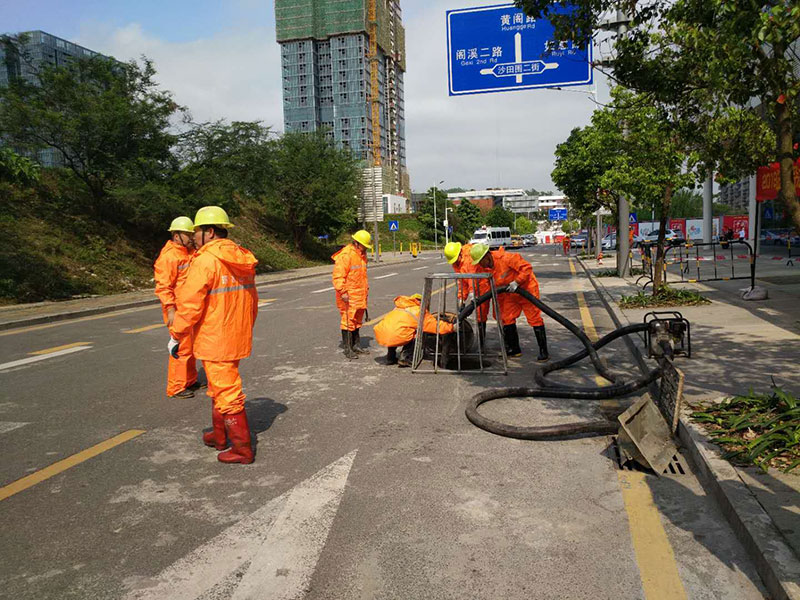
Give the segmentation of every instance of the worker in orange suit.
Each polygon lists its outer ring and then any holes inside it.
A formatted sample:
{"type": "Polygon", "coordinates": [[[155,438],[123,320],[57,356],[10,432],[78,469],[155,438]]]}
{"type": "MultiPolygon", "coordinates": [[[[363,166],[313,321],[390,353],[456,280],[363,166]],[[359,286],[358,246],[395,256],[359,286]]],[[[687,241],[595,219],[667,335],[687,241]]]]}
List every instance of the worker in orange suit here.
{"type": "Polygon", "coordinates": [[[212,399],[212,431],[203,435],[204,444],[224,451],[229,438],[232,447],[217,457],[220,462],[250,464],[254,458],[239,368],[240,360],[249,356],[252,348],[252,333],[258,310],[258,298],[255,286],[255,268],[258,261],[251,252],[228,239],[228,230],[233,227],[226,212],[218,206],[205,206],[197,212],[194,222],[194,240],[197,252],[178,291],[176,316],[170,329],[171,337],[168,349],[174,357],[183,344],[193,337],[195,356],[203,362],[208,382],[208,394],[212,399]]]}
{"type": "Polygon", "coordinates": [[[345,357],[349,359],[357,359],[360,354],[369,354],[368,350],[360,347],[360,328],[364,320],[368,300],[367,251],[372,249],[372,237],[366,230],[360,230],[351,236],[353,241],[330,257],[335,261],[332,277],[336,295],[336,303],[341,315],[341,334],[345,357]]]}
{"type": "MultiPolygon", "coordinates": [[[[399,296],[394,299],[395,308],[389,313],[376,325],[374,330],[377,343],[387,348],[387,364],[392,365],[396,364],[400,367],[407,367],[411,366],[415,340],[417,335],[422,296],[418,293],[411,296],[399,296]],[[402,347],[401,355],[398,360],[397,347],[402,347]]],[[[426,310],[422,327],[425,333],[445,335],[456,332],[457,325],[445,320],[439,319],[426,310]]]]}
{"type": "MultiPolygon", "coordinates": [[[[176,289],[185,274],[194,253],[193,232],[193,221],[188,217],[182,216],[174,219],[168,230],[171,234],[171,239],[166,242],[154,264],[155,292],[161,303],[164,322],[167,327],[172,326],[176,310],[176,289]]],[[[199,387],[197,371],[190,336],[181,347],[176,357],[170,356],[168,362],[168,370],[166,395],[173,398],[192,398],[199,387]]]]}
{"type": "Polygon", "coordinates": [[[562,241],[562,247],[564,256],[569,255],[570,251],[571,243],[571,239],[569,235],[565,235],[562,241]]]}
{"type": "Polygon", "coordinates": [[[503,325],[507,356],[516,357],[521,355],[516,320],[523,311],[529,324],[533,327],[539,348],[538,361],[545,361],[549,359],[545,326],[539,309],[529,301],[514,292],[519,288],[525,290],[534,297],[539,298],[539,286],[530,264],[517,253],[508,253],[502,248],[491,252],[486,244],[476,244],[471,251],[472,262],[492,273],[496,288],[507,286],[507,293],[500,294],[498,299],[503,325]]]}
{"type": "MultiPolygon", "coordinates": [[[[469,244],[463,245],[458,242],[450,242],[445,245],[443,252],[445,258],[452,266],[455,273],[477,273],[480,269],[471,261],[470,253],[473,246],[469,244]]],[[[490,291],[490,285],[488,280],[471,281],[462,279],[459,283],[458,297],[464,305],[472,303],[477,288],[478,296],[490,291]]],[[[478,306],[476,315],[479,328],[479,333],[482,346],[485,339],[487,317],[490,303],[486,302],[478,306]]]]}

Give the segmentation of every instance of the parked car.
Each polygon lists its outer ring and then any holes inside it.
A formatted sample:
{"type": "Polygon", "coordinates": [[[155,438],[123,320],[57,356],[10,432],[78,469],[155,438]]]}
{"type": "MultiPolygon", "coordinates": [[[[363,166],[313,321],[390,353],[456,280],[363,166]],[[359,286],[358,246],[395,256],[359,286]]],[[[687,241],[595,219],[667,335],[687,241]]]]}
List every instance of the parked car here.
{"type": "Polygon", "coordinates": [[[587,244],[587,235],[583,234],[578,234],[570,237],[570,246],[573,248],[586,248],[587,244]]]}
{"type": "Polygon", "coordinates": [[[525,247],[533,246],[537,244],[537,241],[535,235],[531,234],[524,234],[523,236],[522,234],[523,243],[525,247]]]}
{"type": "MultiPolygon", "coordinates": [[[[671,245],[677,245],[685,243],[685,239],[680,231],[669,229],[665,229],[665,241],[671,245]]],[[[659,232],[661,230],[655,229],[644,236],[643,243],[650,245],[654,245],[658,242],[659,232]]]]}
{"type": "Polygon", "coordinates": [[[616,233],[610,233],[602,238],[601,243],[601,248],[604,250],[612,250],[617,248],[617,238],[616,233]]]}

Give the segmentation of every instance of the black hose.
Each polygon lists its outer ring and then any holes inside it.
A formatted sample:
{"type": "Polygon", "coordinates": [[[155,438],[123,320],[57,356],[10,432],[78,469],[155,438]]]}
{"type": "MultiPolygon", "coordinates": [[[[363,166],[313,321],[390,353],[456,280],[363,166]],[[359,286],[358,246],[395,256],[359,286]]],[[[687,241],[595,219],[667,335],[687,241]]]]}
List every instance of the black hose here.
{"type": "MultiPolygon", "coordinates": [[[[654,369],[645,376],[629,382],[619,381],[619,377],[610,371],[597,354],[598,350],[618,338],[647,330],[647,324],[635,324],[620,328],[606,335],[595,343],[591,342],[582,330],[569,320],[523,289],[517,287],[516,292],[575,335],[584,346],[582,350],[568,357],[551,363],[536,371],[535,379],[539,387],[530,388],[524,387],[497,388],[478,393],[470,399],[465,412],[468,419],[476,426],[497,435],[528,440],[549,440],[598,435],[608,435],[618,433],[619,426],[616,421],[606,420],[544,426],[522,427],[501,423],[481,415],[477,409],[484,403],[502,398],[523,397],[568,399],[582,401],[595,401],[623,397],[648,386],[662,375],[661,369],[654,369]],[[588,388],[551,383],[544,379],[547,374],[573,365],[588,356],[599,374],[614,385],[588,388]]],[[[491,291],[476,298],[474,302],[466,304],[459,313],[459,320],[467,318],[477,306],[491,299],[491,291]]],[[[510,293],[505,286],[497,289],[497,293],[510,293]]]]}

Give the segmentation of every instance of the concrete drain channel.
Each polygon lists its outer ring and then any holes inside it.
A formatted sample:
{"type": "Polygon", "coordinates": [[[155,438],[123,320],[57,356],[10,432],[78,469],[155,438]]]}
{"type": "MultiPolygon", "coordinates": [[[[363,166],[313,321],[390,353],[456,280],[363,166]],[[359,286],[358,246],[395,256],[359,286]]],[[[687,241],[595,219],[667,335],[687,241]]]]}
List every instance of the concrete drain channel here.
{"type": "MultiPolygon", "coordinates": [[[[625,461],[620,449],[617,436],[613,436],[612,439],[611,449],[612,457],[617,466],[618,470],[629,471],[652,472],[652,471],[639,465],[636,461],[630,460],[625,461]]],[[[675,476],[688,474],[690,470],[685,458],[679,453],[675,453],[662,473],[664,475],[673,475],[675,476]]]]}

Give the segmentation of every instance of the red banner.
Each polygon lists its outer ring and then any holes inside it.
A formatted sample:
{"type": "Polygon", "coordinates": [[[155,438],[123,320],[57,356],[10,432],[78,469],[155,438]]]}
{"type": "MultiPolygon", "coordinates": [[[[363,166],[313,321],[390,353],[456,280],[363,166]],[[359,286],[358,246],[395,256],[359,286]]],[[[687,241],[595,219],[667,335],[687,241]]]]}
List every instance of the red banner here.
{"type": "MultiPolygon", "coordinates": [[[[780,188],[780,174],[779,163],[775,162],[768,166],[758,168],[756,182],[756,201],[761,202],[777,198],[780,188]]],[[[795,195],[800,197],[800,158],[794,164],[795,195]]]]}
{"type": "Polygon", "coordinates": [[[688,239],[686,233],[686,219],[682,218],[676,218],[674,219],[670,219],[669,225],[669,229],[681,232],[682,238],[684,239],[688,239]]]}
{"type": "Polygon", "coordinates": [[[733,231],[733,239],[746,239],[749,234],[749,217],[746,215],[741,215],[737,216],[722,216],[722,236],[724,237],[728,230],[733,231]]]}

